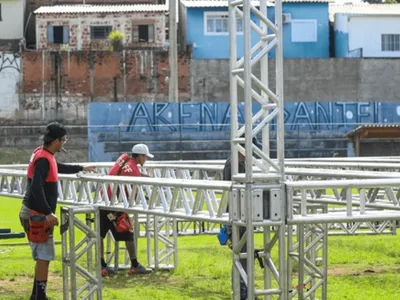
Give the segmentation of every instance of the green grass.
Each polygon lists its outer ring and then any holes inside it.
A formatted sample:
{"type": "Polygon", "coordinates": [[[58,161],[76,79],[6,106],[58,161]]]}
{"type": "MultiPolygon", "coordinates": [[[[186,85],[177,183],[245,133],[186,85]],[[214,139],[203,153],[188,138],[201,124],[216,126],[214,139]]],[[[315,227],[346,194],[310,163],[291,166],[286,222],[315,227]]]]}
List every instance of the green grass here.
{"type": "MultiPolygon", "coordinates": [[[[158,271],[146,276],[134,277],[128,276],[124,271],[120,271],[117,276],[103,280],[103,299],[135,299],[146,300],[169,299],[184,300],[188,299],[207,300],[221,300],[230,299],[231,252],[228,248],[219,246],[216,236],[189,236],[178,238],[178,266],[175,270],[167,271],[158,271]]],[[[352,300],[392,300],[400,299],[400,292],[398,288],[400,264],[400,239],[396,236],[386,236],[329,237],[329,262],[328,299],[337,300],[347,299],[352,300]]],[[[33,276],[33,268],[34,264],[30,256],[29,246],[3,246],[11,242],[24,242],[26,239],[0,240],[0,300],[29,299],[33,276]]],[[[18,213],[22,200],[12,198],[0,197],[0,228],[9,228],[17,232],[21,231],[18,219],[18,213]]],[[[48,295],[54,299],[62,299],[61,250],[58,244],[56,261],[50,265],[50,280],[48,286],[48,295]]],[[[142,237],[139,241],[139,260],[145,265],[146,259],[145,248],[146,242],[142,237]]],[[[257,285],[262,288],[262,271],[256,266],[257,272],[257,285]]],[[[257,235],[256,244],[261,244],[261,236],[257,235]]],[[[61,239],[56,231],[56,241],[61,239]]]]}

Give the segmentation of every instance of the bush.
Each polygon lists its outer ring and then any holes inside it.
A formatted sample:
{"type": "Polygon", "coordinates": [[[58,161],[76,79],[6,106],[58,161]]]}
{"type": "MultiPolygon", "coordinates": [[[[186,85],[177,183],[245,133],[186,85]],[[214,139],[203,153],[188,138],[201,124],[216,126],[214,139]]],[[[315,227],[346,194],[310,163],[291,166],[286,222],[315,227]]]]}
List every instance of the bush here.
{"type": "Polygon", "coordinates": [[[111,43],[118,42],[122,42],[122,41],[124,38],[124,34],[117,30],[112,30],[114,31],[111,31],[108,37],[111,43]]]}

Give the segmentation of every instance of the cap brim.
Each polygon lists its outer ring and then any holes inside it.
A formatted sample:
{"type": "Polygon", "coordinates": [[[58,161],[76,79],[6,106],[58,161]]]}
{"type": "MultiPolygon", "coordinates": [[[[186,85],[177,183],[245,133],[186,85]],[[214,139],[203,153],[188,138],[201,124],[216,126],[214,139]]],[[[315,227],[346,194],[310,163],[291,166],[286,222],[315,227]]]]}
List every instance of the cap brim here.
{"type": "Polygon", "coordinates": [[[149,153],[145,155],[150,158],[154,158],[154,155],[149,153]]]}

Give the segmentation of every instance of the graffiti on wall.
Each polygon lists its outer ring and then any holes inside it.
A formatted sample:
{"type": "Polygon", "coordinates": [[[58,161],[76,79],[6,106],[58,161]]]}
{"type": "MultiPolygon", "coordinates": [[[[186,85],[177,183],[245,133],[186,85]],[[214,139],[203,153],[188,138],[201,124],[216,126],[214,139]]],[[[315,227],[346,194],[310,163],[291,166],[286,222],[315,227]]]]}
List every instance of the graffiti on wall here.
{"type": "Polygon", "coordinates": [[[0,109],[0,117],[5,118],[15,117],[17,111],[19,107],[19,99],[18,94],[20,78],[21,66],[21,59],[20,54],[16,53],[0,52],[0,90],[1,94],[0,109]]]}
{"type": "MultiPolygon", "coordinates": [[[[89,103],[89,125],[105,125],[109,127],[123,127],[126,132],[139,131],[179,131],[180,127],[184,131],[215,131],[230,130],[230,107],[228,103],[218,103],[93,103],[89,103]]],[[[339,102],[291,102],[285,103],[285,122],[286,128],[291,130],[302,129],[308,130],[329,129],[337,129],[348,130],[361,123],[400,123],[400,104],[392,102],[339,102]]],[[[244,105],[240,104],[238,117],[239,123],[244,123],[244,105]]],[[[260,109],[258,104],[254,104],[253,113],[260,109]]]]}

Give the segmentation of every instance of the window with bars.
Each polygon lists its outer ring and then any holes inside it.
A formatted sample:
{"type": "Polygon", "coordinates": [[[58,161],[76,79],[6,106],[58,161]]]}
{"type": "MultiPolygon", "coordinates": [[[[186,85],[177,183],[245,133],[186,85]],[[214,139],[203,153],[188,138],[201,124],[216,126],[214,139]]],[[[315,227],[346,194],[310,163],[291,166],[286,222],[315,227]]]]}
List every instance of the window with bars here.
{"type": "Polygon", "coordinates": [[[112,26],[91,26],[90,29],[90,35],[92,40],[103,40],[108,39],[108,36],[112,30],[112,26]]]}
{"type": "Polygon", "coordinates": [[[155,35],[154,24],[148,24],[144,25],[133,25],[133,42],[148,42],[150,43],[155,41],[155,35]]]}
{"type": "MultiPolygon", "coordinates": [[[[228,13],[222,12],[206,12],[205,15],[205,35],[227,35],[229,32],[229,28],[228,13]]],[[[242,34],[243,30],[243,23],[242,19],[237,19],[237,32],[242,34]]]]}
{"type": "Polygon", "coordinates": [[[381,47],[382,51],[389,52],[391,52],[400,51],[400,34],[382,34],[381,37],[381,47]]]}

